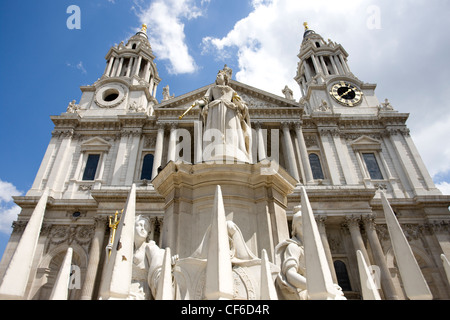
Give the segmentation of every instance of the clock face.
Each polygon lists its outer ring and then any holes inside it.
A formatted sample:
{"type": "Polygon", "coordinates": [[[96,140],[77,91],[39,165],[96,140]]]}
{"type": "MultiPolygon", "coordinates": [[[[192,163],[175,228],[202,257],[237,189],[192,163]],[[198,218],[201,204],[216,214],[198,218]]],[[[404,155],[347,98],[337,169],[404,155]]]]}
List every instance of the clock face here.
{"type": "Polygon", "coordinates": [[[331,96],[338,102],[343,105],[352,107],[358,105],[362,100],[362,95],[363,95],[362,91],[355,86],[347,82],[342,81],[333,85],[333,86],[330,92],[331,96]]]}

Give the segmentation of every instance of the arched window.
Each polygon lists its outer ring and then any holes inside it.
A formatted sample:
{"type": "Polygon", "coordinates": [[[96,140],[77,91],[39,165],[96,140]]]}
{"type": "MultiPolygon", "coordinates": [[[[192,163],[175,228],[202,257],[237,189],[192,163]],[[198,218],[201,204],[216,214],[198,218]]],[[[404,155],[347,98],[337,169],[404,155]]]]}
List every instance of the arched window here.
{"type": "Polygon", "coordinates": [[[334,260],[334,266],[336,273],[338,284],[342,289],[344,291],[352,291],[352,290],[347,270],[346,266],[344,262],[340,260],[336,260],[335,262],[334,260]]]}
{"type": "Polygon", "coordinates": [[[309,160],[313,176],[314,179],[317,180],[321,179],[322,181],[324,178],[324,176],[321,164],[320,159],[318,155],[314,153],[310,153],[312,154],[309,154],[309,160]]]}
{"type": "Polygon", "coordinates": [[[148,154],[144,156],[141,174],[141,180],[151,180],[152,176],[153,164],[154,157],[152,154],[148,154]]]}

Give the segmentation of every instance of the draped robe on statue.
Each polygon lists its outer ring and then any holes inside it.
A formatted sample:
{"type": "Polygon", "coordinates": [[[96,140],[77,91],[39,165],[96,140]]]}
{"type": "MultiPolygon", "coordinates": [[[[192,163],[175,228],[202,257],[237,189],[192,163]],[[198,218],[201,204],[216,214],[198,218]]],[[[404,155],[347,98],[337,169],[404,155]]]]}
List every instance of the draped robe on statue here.
{"type": "Polygon", "coordinates": [[[249,116],[247,107],[233,89],[226,85],[216,85],[208,89],[203,99],[205,105],[202,109],[201,113],[204,129],[204,135],[203,139],[204,147],[203,155],[205,161],[212,160],[232,159],[243,162],[251,162],[251,129],[249,116]]]}

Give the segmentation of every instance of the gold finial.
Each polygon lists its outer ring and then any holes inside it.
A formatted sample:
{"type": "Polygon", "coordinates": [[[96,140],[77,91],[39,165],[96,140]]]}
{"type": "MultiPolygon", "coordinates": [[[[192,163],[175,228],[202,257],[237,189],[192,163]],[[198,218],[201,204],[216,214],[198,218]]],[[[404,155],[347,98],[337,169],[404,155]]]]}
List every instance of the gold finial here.
{"type": "Polygon", "coordinates": [[[305,28],[305,30],[308,30],[309,29],[308,24],[308,22],[304,22],[303,24],[305,28]]]}
{"type": "Polygon", "coordinates": [[[144,24],[142,26],[141,32],[147,33],[147,26],[148,25],[144,24]]]}

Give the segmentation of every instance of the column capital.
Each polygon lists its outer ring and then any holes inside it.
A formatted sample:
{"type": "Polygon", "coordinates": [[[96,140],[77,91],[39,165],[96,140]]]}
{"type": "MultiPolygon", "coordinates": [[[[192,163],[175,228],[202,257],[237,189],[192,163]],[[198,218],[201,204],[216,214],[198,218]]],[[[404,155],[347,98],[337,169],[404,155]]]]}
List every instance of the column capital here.
{"type": "Polygon", "coordinates": [[[345,221],[347,225],[350,230],[356,227],[359,228],[361,220],[361,215],[351,215],[345,217],[345,221]]]}
{"type": "Polygon", "coordinates": [[[294,127],[296,130],[300,130],[302,129],[303,121],[299,120],[301,121],[295,121],[294,123],[294,127]]]}
{"type": "Polygon", "coordinates": [[[166,123],[162,122],[157,122],[155,125],[155,127],[159,130],[164,130],[166,126],[166,123]]]}
{"type": "Polygon", "coordinates": [[[262,128],[262,122],[258,121],[254,122],[253,122],[255,129],[258,130],[262,128]]]}
{"type": "Polygon", "coordinates": [[[282,129],[290,129],[291,122],[289,121],[282,121],[281,124],[282,129]]]}

